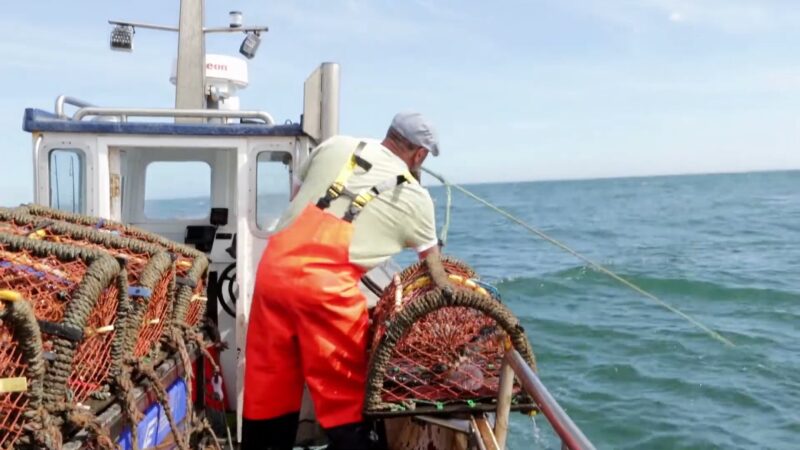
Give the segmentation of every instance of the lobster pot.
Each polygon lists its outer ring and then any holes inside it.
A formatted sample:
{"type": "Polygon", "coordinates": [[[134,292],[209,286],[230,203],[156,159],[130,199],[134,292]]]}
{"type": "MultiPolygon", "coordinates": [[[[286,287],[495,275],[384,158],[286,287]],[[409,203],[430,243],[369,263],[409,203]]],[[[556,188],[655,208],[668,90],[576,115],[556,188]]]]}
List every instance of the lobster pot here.
{"type": "MultiPolygon", "coordinates": [[[[424,261],[403,270],[386,289],[374,310],[371,326],[370,367],[365,408],[367,413],[387,412],[401,414],[437,411],[456,411],[491,407],[498,397],[500,373],[506,349],[514,346],[533,367],[533,354],[517,320],[500,301],[495,289],[476,280],[475,271],[455,260],[447,258],[443,260],[450,286],[447,292],[435,286],[424,261]]],[[[520,405],[527,398],[520,394],[520,386],[514,386],[514,400],[520,405]]]]}
{"type": "Polygon", "coordinates": [[[17,379],[32,370],[37,376],[25,378],[29,389],[33,386],[40,395],[31,406],[32,392],[0,392],[0,449],[7,442],[11,444],[19,434],[23,420],[21,412],[30,407],[38,407],[39,400],[46,405],[67,401],[73,404],[82,402],[106,389],[112,362],[112,345],[121,333],[115,333],[119,305],[127,302],[125,295],[127,287],[124,271],[114,258],[99,252],[61,244],[33,240],[0,232],[0,297],[3,301],[0,328],[0,372],[3,379],[17,379]],[[30,323],[21,327],[16,319],[9,302],[22,303],[30,310],[30,323]]]}
{"type": "Polygon", "coordinates": [[[113,221],[67,212],[45,207],[40,205],[30,204],[17,209],[20,213],[46,219],[76,224],[109,233],[119,237],[126,238],[157,247],[173,255],[175,259],[175,275],[176,285],[175,302],[171,310],[170,319],[177,324],[186,325],[190,329],[196,328],[200,323],[205,313],[206,306],[205,283],[209,261],[203,253],[184,245],[176,243],[154,233],[113,221]]]}
{"type": "Polygon", "coordinates": [[[140,357],[155,354],[169,320],[174,299],[175,266],[172,257],[158,246],[127,238],[85,226],[28,215],[20,211],[0,208],[0,230],[38,240],[68,244],[104,252],[125,263],[132,311],[125,326],[133,336],[126,336],[126,350],[133,344],[133,356],[140,357]]]}
{"type": "Polygon", "coordinates": [[[44,371],[41,337],[36,320],[29,303],[17,293],[6,291],[0,293],[0,379],[3,383],[0,392],[0,449],[5,450],[10,448],[19,438],[23,431],[23,426],[26,422],[24,414],[28,409],[35,410],[41,405],[42,386],[44,371]]]}
{"type": "Polygon", "coordinates": [[[177,323],[183,323],[190,329],[196,329],[201,323],[205,315],[207,301],[205,280],[207,275],[208,261],[205,256],[192,256],[188,253],[180,254],[177,269],[180,282],[178,286],[176,303],[173,318],[177,323]]]}

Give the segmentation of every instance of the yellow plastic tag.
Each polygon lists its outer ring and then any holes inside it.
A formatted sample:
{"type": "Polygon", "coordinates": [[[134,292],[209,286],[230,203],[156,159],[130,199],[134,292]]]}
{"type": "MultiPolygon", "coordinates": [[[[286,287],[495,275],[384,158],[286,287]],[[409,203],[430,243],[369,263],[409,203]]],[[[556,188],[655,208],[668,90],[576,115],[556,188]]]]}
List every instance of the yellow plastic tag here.
{"type": "Polygon", "coordinates": [[[27,379],[24,377],[16,377],[14,378],[0,378],[0,393],[24,392],[28,390],[27,379]]]}
{"type": "Polygon", "coordinates": [[[11,301],[17,301],[22,300],[22,295],[18,292],[11,290],[7,290],[3,289],[5,290],[0,290],[0,300],[11,301]]]}
{"type": "Polygon", "coordinates": [[[28,235],[28,238],[31,239],[38,240],[42,239],[47,236],[45,230],[41,229],[33,232],[28,235]]]}

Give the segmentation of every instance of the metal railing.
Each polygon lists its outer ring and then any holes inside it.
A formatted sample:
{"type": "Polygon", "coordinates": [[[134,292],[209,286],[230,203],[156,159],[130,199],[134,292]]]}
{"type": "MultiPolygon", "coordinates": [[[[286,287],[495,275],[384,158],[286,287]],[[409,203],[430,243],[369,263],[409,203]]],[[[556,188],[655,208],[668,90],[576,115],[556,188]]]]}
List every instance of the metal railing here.
{"type": "Polygon", "coordinates": [[[64,111],[66,105],[70,105],[75,106],[79,108],[95,106],[90,103],[77,98],[65,95],[61,95],[56,98],[55,104],[55,115],[61,118],[65,118],[67,117],[64,111]]]}
{"type": "Polygon", "coordinates": [[[65,112],[65,105],[70,105],[80,108],[72,115],[72,120],[81,120],[86,117],[95,116],[117,117],[124,122],[130,117],[161,117],[184,118],[220,118],[257,119],[268,125],[274,125],[275,121],[271,114],[264,111],[253,111],[193,109],[149,108],[116,108],[98,107],[86,101],[68,95],[61,95],[56,98],[54,112],[60,118],[68,118],[65,112]]]}
{"type": "Polygon", "coordinates": [[[511,368],[524,389],[532,398],[561,440],[564,448],[571,450],[595,450],[594,446],[560,406],[544,385],[536,374],[516,350],[511,349],[506,352],[504,363],[511,368]]]}
{"type": "Polygon", "coordinates": [[[275,125],[275,120],[269,113],[262,111],[234,111],[222,110],[188,109],[154,108],[112,108],[90,107],[82,107],[73,115],[72,119],[78,121],[88,116],[109,116],[118,117],[123,121],[127,121],[128,117],[161,117],[184,118],[225,118],[258,119],[269,125],[275,125]]]}

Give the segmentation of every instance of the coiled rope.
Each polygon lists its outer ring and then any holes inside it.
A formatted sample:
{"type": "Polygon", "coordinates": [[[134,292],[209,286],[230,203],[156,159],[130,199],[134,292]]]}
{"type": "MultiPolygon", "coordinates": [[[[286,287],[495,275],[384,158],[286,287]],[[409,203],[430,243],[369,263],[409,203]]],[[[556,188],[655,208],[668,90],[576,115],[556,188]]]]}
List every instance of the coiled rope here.
{"type": "Polygon", "coordinates": [[[729,347],[735,347],[734,343],[720,334],[679,309],[633,283],[618,275],[606,267],[581,254],[570,247],[545,233],[539,229],[527,223],[505,210],[478,196],[460,185],[448,182],[442,175],[423,167],[422,170],[434,177],[447,187],[448,193],[446,220],[441,233],[445,241],[449,226],[449,210],[451,205],[450,196],[450,187],[455,188],[466,195],[515,223],[521,226],[531,233],[551,244],[572,255],[584,262],[593,269],[608,276],[645,297],[655,302],[661,306],[679,316],[704,332],[712,338],[729,347]]]}

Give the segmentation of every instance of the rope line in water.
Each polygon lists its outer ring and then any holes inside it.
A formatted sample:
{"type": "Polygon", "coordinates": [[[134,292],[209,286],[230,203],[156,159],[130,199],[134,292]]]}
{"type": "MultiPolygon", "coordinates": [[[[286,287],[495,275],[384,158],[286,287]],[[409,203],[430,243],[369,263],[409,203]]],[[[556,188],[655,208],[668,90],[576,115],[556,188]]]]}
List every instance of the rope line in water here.
{"type": "Polygon", "coordinates": [[[440,234],[441,245],[445,245],[447,240],[447,236],[450,224],[451,215],[452,197],[452,192],[451,187],[448,183],[443,183],[446,189],[446,201],[445,218],[440,234]]]}
{"type": "Polygon", "coordinates": [[[442,175],[423,167],[424,171],[438,180],[448,188],[448,206],[447,219],[443,227],[442,235],[446,236],[449,226],[449,210],[450,206],[449,187],[453,187],[480,203],[517,224],[549,243],[574,256],[587,264],[593,269],[606,275],[645,297],[657,303],[661,306],[679,316],[701,330],[714,339],[730,347],[735,347],[734,343],[720,334],[679,309],[633,283],[623,278],[604,266],[577,252],[570,247],[520,219],[503,209],[478,196],[460,185],[448,182],[442,175]]]}

